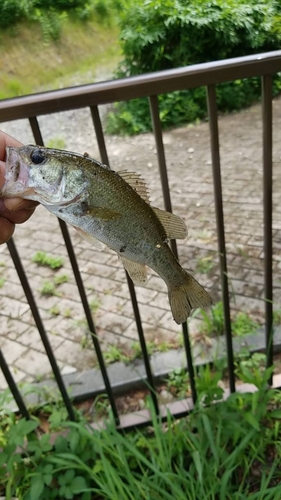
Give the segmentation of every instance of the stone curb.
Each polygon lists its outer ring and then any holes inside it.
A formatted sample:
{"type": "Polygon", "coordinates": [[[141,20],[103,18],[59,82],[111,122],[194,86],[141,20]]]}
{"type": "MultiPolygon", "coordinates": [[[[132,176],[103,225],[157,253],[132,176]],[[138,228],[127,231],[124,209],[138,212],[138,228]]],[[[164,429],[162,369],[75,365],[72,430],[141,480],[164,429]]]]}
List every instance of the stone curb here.
{"type": "MultiPolygon", "coordinates": [[[[112,388],[114,395],[121,395],[132,390],[148,387],[146,376],[144,363],[142,359],[138,359],[128,364],[117,362],[109,365],[107,369],[112,388]]],[[[78,402],[96,396],[105,392],[105,388],[100,370],[97,368],[81,372],[70,373],[63,376],[64,381],[71,398],[78,402]]],[[[155,353],[150,358],[152,371],[154,374],[154,380],[159,382],[168,377],[169,373],[177,368],[186,368],[186,359],[184,349],[176,349],[163,353],[155,353]]],[[[203,346],[199,343],[194,345],[193,352],[194,366],[198,368],[203,365],[217,361],[225,358],[227,353],[224,336],[217,339],[211,339],[213,345],[209,346],[203,346]]],[[[265,334],[264,329],[259,329],[255,334],[233,339],[233,345],[234,353],[239,353],[244,347],[249,353],[261,352],[265,352],[265,334]]],[[[56,384],[54,380],[48,380],[31,385],[36,389],[36,393],[33,392],[26,395],[26,400],[31,404],[43,404],[44,394],[42,390],[42,401],[38,393],[40,387],[56,388],[56,384]]],[[[274,335],[274,353],[281,352],[281,327],[276,327],[274,335]]],[[[30,383],[22,387],[28,387],[28,393],[30,390],[30,383]]]]}

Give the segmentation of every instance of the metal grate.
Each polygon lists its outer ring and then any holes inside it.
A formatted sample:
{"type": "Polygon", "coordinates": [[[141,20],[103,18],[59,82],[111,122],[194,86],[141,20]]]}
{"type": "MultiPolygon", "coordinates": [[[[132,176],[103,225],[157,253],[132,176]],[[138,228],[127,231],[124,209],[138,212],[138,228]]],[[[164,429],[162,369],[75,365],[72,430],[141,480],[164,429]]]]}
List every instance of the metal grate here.
{"type": "MultiPolygon", "coordinates": [[[[281,51],[192,66],[125,79],[71,88],[0,101],[0,122],[29,118],[35,142],[39,145],[44,145],[37,117],[41,115],[89,106],[91,113],[102,162],[109,165],[109,160],[98,105],[141,97],[148,97],[157,152],[165,209],[172,210],[161,123],[159,115],[158,94],[200,86],[206,86],[210,135],[210,145],[212,158],[213,180],[219,254],[228,366],[229,385],[231,392],[235,391],[235,381],[228,284],[220,162],[218,119],[216,100],[216,84],[228,81],[260,75],[262,79],[263,138],[264,240],[265,304],[266,326],[267,365],[271,367],[273,360],[273,347],[272,330],[273,322],[272,297],[272,74],[281,71],[281,51]]],[[[120,421],[98,338],[71,240],[65,223],[60,220],[60,226],[71,264],[103,378],[106,390],[117,426],[120,421]]],[[[75,414],[59,370],[42,321],[14,242],[10,240],[8,247],[50,362],[58,386],[71,419],[75,420],[75,414]]],[[[159,412],[158,401],[134,285],[126,272],[127,280],[146,371],[146,377],[156,411],[159,412]]],[[[3,356],[0,351],[0,366],[21,412],[24,416],[28,417],[28,411],[3,356]]],[[[196,401],[195,371],[192,360],[192,353],[187,323],[182,328],[193,402],[196,401]]],[[[172,241],[171,246],[176,258],[178,255],[176,241],[172,241]]],[[[181,416],[187,412],[177,409],[176,413],[181,416]]]]}

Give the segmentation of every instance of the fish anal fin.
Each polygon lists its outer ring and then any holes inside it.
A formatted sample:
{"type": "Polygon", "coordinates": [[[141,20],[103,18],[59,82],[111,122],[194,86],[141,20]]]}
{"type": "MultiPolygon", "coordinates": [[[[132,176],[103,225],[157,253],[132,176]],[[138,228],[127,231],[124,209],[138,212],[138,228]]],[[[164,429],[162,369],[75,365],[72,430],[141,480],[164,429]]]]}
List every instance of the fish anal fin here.
{"type": "Polygon", "coordinates": [[[185,239],[188,233],[186,225],[184,221],[178,216],[174,214],[158,208],[152,207],[157,217],[161,223],[165,231],[167,238],[172,239],[185,239]]]}
{"type": "Polygon", "coordinates": [[[147,281],[147,273],[146,266],[129,260],[119,255],[122,261],[124,267],[128,273],[135,285],[143,286],[147,281]]]}
{"type": "Polygon", "coordinates": [[[102,250],[105,248],[105,245],[101,242],[91,235],[87,233],[79,227],[73,226],[74,228],[80,235],[84,239],[89,243],[97,248],[97,249],[102,250]]]}
{"type": "Polygon", "coordinates": [[[150,202],[149,199],[149,194],[148,189],[145,182],[141,177],[140,175],[134,172],[130,172],[126,170],[122,171],[117,172],[120,177],[133,188],[142,199],[148,203],[150,202]]]}

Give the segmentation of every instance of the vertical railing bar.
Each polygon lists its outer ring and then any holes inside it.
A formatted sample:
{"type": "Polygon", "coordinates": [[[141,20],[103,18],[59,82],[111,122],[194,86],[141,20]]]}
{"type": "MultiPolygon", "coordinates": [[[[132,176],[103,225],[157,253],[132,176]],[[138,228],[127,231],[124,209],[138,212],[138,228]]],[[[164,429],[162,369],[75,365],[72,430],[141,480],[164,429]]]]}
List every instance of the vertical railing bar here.
{"type": "MultiPolygon", "coordinates": [[[[114,417],[117,424],[119,423],[119,418],[118,413],[105,364],[99,342],[96,332],[92,316],[85,291],[73,247],[65,221],[58,219],[63,238],[65,243],[79,293],[88,325],[96,352],[102,375],[105,386],[114,417]]],[[[43,146],[44,144],[42,136],[36,116],[32,118],[30,118],[30,122],[36,143],[43,146]]]]}
{"type": "MultiPolygon", "coordinates": [[[[168,211],[172,212],[172,205],[170,195],[169,185],[166,162],[161,123],[159,113],[159,107],[157,94],[149,97],[150,110],[158,158],[158,162],[165,208],[168,211]]],[[[188,368],[194,403],[196,399],[196,391],[194,375],[194,369],[192,359],[192,355],[188,332],[188,327],[187,322],[182,325],[183,336],[188,368]]],[[[176,258],[178,259],[178,254],[176,240],[171,240],[171,248],[176,258]]]]}
{"type": "MultiPolygon", "coordinates": [[[[157,155],[163,195],[165,209],[170,212],[172,212],[172,206],[170,194],[168,177],[166,163],[161,123],[159,113],[159,107],[157,94],[149,97],[149,102],[154,135],[156,144],[157,155]]],[[[177,245],[175,240],[171,240],[171,247],[174,254],[178,259],[177,245]]]]}
{"type": "MultiPolygon", "coordinates": [[[[263,188],[264,210],[264,261],[265,283],[265,324],[266,346],[267,361],[266,362],[267,367],[272,366],[273,362],[273,288],[272,265],[272,75],[264,75],[262,78],[262,107],[263,129],[263,188]]],[[[272,384],[272,374],[268,383],[272,384]]]]}
{"type": "Polygon", "coordinates": [[[218,245],[220,264],[222,294],[224,314],[225,331],[227,348],[228,369],[230,389],[232,393],[235,391],[235,383],[234,362],[231,326],[229,296],[227,269],[227,263],[225,242],[224,223],[222,192],[220,161],[218,121],[216,98],[216,89],[214,85],[209,85],[207,88],[207,96],[210,136],[214,189],[216,217],[218,240],[218,245]]]}
{"type": "Polygon", "coordinates": [[[70,238],[68,230],[66,225],[59,218],[59,222],[64,239],[68,250],[68,253],[72,268],[80,295],[85,314],[92,339],[97,356],[105,386],[109,400],[116,423],[119,424],[119,418],[117,409],[115,401],[109,379],[106,367],[99,342],[96,332],[95,327],[85,291],[84,285],[81,276],[78,266],[76,258],[70,238]]]}
{"type": "Polygon", "coordinates": [[[16,384],[2,352],[2,350],[0,350],[0,367],[6,380],[9,387],[16,402],[20,412],[22,416],[28,419],[30,418],[29,413],[27,409],[25,404],[16,384]]]}
{"type": "MultiPolygon", "coordinates": [[[[159,411],[157,398],[148,354],[140,314],[137,300],[134,285],[126,270],[125,272],[127,281],[132,304],[140,343],[142,351],[146,372],[147,379],[150,389],[152,399],[155,409],[158,414],[159,411]]],[[[90,108],[91,110],[94,126],[98,144],[101,160],[105,164],[109,166],[109,160],[106,148],[103,131],[97,105],[90,108]]]]}
{"type": "Polygon", "coordinates": [[[197,397],[197,393],[195,379],[195,372],[192,357],[192,353],[188,330],[187,322],[186,322],[182,324],[183,335],[185,350],[187,360],[187,364],[191,391],[193,402],[196,403],[197,397]]]}
{"type": "Polygon", "coordinates": [[[29,121],[32,131],[36,143],[37,144],[35,145],[44,146],[42,136],[38,122],[37,117],[31,117],[30,116],[29,121]]]}
{"type": "Polygon", "coordinates": [[[43,324],[35,301],[28,281],[20,259],[13,239],[10,239],[7,243],[8,248],[20,280],[22,287],[24,291],[34,319],[51,366],[65,405],[71,420],[75,421],[75,413],[69,397],[59,369],[48,338],[43,324]]]}
{"type": "Polygon", "coordinates": [[[159,411],[158,402],[155,387],[152,372],[149,358],[145,339],[142,326],[135,290],[134,285],[132,281],[127,272],[126,271],[126,276],[131,297],[132,304],[138,331],[139,339],[142,351],[145,367],[147,378],[152,399],[155,409],[155,410],[158,415],[159,411]]]}
{"type": "Polygon", "coordinates": [[[109,164],[109,160],[105,143],[104,135],[103,133],[98,106],[91,106],[90,109],[94,126],[98,144],[101,160],[105,165],[110,166],[109,164]]]}

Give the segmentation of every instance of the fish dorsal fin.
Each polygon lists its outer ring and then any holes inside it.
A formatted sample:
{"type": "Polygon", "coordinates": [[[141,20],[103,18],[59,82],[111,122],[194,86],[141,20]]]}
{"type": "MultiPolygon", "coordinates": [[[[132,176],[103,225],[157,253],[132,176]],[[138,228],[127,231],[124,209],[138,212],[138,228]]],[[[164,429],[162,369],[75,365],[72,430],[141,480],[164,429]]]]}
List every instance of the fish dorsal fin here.
{"type": "Polygon", "coordinates": [[[158,208],[152,207],[152,208],[163,227],[165,231],[166,235],[168,239],[185,239],[188,233],[186,225],[184,221],[178,216],[166,211],[162,210],[158,208]]]}
{"type": "Polygon", "coordinates": [[[133,188],[142,199],[148,203],[149,203],[149,194],[148,189],[145,182],[141,177],[140,175],[134,172],[130,172],[126,170],[122,170],[124,171],[119,171],[117,172],[119,176],[133,188]]]}
{"type": "Polygon", "coordinates": [[[122,261],[124,267],[128,273],[135,285],[137,285],[141,286],[145,284],[147,280],[147,275],[146,266],[129,260],[119,255],[122,261]]]}
{"type": "Polygon", "coordinates": [[[74,228],[80,235],[82,237],[89,243],[97,248],[97,249],[102,250],[105,248],[105,245],[101,242],[95,238],[91,235],[87,233],[79,227],[73,226],[74,228]]]}

